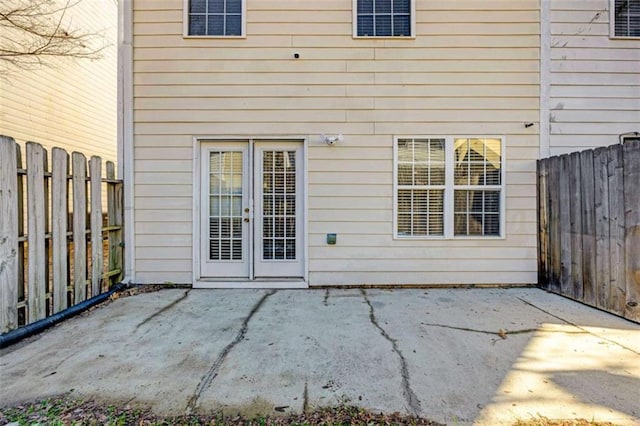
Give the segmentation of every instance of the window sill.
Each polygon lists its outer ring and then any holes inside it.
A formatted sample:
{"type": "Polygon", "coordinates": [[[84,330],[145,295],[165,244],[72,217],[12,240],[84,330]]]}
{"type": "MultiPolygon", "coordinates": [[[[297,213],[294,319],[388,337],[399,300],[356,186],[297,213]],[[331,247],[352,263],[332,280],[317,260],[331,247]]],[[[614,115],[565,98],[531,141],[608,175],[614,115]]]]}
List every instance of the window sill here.
{"type": "Polygon", "coordinates": [[[401,241],[445,241],[468,240],[476,241],[497,240],[505,240],[507,237],[502,235],[498,236],[455,236],[451,237],[443,236],[404,236],[394,235],[392,240],[401,241]]]}
{"type": "Polygon", "coordinates": [[[609,38],[612,40],[634,40],[638,41],[640,40],[640,36],[611,36],[610,34],[609,38]]]}
{"type": "Polygon", "coordinates": [[[415,40],[416,36],[415,35],[407,36],[357,36],[353,35],[352,38],[358,40],[363,40],[361,39],[367,40],[371,39],[378,40],[415,40]]]}
{"type": "Polygon", "coordinates": [[[184,40],[185,39],[246,39],[247,37],[246,35],[236,36],[232,36],[210,35],[183,35],[184,40]]]}

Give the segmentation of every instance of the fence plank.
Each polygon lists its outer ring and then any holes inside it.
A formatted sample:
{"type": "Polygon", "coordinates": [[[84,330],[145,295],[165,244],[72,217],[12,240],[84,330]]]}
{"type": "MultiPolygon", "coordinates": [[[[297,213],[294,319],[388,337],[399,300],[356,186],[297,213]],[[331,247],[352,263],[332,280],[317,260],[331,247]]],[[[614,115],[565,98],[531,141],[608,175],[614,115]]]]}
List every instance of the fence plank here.
{"type": "Polygon", "coordinates": [[[547,287],[549,282],[548,267],[548,190],[548,159],[542,159],[537,161],[538,187],[538,275],[538,284],[547,287]]]}
{"type": "Polygon", "coordinates": [[[582,196],[580,158],[580,154],[576,152],[569,155],[569,187],[570,195],[568,200],[570,207],[570,224],[572,264],[571,267],[572,288],[571,293],[567,295],[581,300],[583,297],[583,270],[582,247],[582,196]]]}
{"type": "Polygon", "coordinates": [[[610,269],[609,224],[610,217],[609,210],[608,159],[608,147],[600,147],[594,150],[594,201],[596,252],[596,276],[595,287],[596,291],[595,298],[596,306],[603,309],[608,309],[607,305],[610,282],[610,269]]]}
{"type": "Polygon", "coordinates": [[[570,197],[569,174],[569,155],[562,155],[559,159],[560,170],[558,183],[559,193],[559,226],[560,248],[560,293],[569,295],[573,293],[572,288],[571,258],[572,254],[571,249],[571,245],[570,222],[571,218],[570,214],[571,210],[568,201],[570,197]]]}
{"type": "Polygon", "coordinates": [[[538,284],[546,288],[549,283],[547,256],[548,251],[549,237],[548,229],[549,223],[549,196],[547,188],[549,168],[549,162],[546,158],[537,161],[538,177],[538,284]]]}
{"type": "Polygon", "coordinates": [[[560,292],[560,278],[561,262],[560,253],[561,249],[560,222],[560,194],[558,182],[560,178],[560,161],[559,157],[551,157],[549,164],[549,182],[553,184],[548,185],[550,211],[549,209],[549,231],[550,275],[549,290],[556,292],[560,292]]]}
{"type": "Polygon", "coordinates": [[[610,256],[610,279],[607,307],[608,305],[608,309],[620,315],[624,314],[625,297],[626,293],[625,276],[625,229],[624,216],[623,155],[622,146],[618,144],[610,147],[608,153],[609,157],[608,168],[609,202],[610,256]]]}
{"type": "Polygon", "coordinates": [[[121,228],[115,233],[117,246],[116,251],[116,260],[115,269],[121,271],[119,275],[115,276],[116,282],[121,282],[124,277],[124,252],[123,247],[124,223],[124,185],[122,181],[115,185],[115,204],[114,211],[115,225],[121,228]]]}
{"type": "Polygon", "coordinates": [[[73,235],[74,257],[74,303],[78,303],[86,300],[86,271],[87,265],[86,232],[87,198],[86,175],[87,171],[86,158],[83,154],[73,151],[72,156],[73,209],[73,235]]]}
{"type": "Polygon", "coordinates": [[[640,140],[625,142],[623,148],[624,174],[625,232],[625,248],[627,284],[626,304],[624,316],[635,321],[640,321],[640,202],[640,140]]]}
{"type": "Polygon", "coordinates": [[[595,236],[595,211],[594,206],[595,200],[594,179],[593,150],[588,150],[580,153],[581,180],[582,194],[582,238],[583,260],[583,301],[594,306],[596,293],[595,287],[596,285],[595,236]]]}
{"type": "MultiPolygon", "coordinates": [[[[107,185],[107,226],[111,228],[112,227],[117,226],[116,216],[116,184],[112,182],[108,182],[107,185]]],[[[117,231],[111,229],[108,233],[108,259],[107,264],[109,273],[117,269],[117,258],[119,241],[117,237],[117,231]]],[[[107,160],[106,165],[106,177],[108,181],[112,181],[115,180],[115,166],[113,162],[107,160]]],[[[117,276],[109,276],[109,287],[111,287],[117,283],[117,276]]]]}
{"type": "Polygon", "coordinates": [[[53,313],[56,313],[67,308],[68,268],[67,270],[68,258],[67,232],[68,230],[68,186],[69,156],[65,150],[57,147],[52,149],[52,173],[51,192],[52,204],[51,208],[52,220],[52,266],[53,272],[52,276],[53,290],[53,313]]]}
{"type": "Polygon", "coordinates": [[[92,272],[91,276],[92,296],[96,296],[102,292],[103,254],[102,221],[102,193],[101,189],[102,165],[102,161],[100,157],[96,156],[92,156],[90,160],[90,177],[91,199],[91,207],[90,211],[91,217],[91,238],[92,272]]]}
{"type": "Polygon", "coordinates": [[[16,328],[18,324],[17,304],[18,300],[18,265],[19,261],[18,226],[18,191],[17,172],[19,147],[12,138],[0,135],[0,277],[0,333],[5,333],[16,328]]]}
{"type": "Polygon", "coordinates": [[[48,279],[47,274],[48,259],[46,255],[45,241],[46,227],[46,204],[45,179],[44,174],[47,170],[47,157],[46,152],[41,145],[33,142],[27,142],[26,146],[27,168],[27,200],[29,212],[28,217],[28,300],[29,324],[46,317],[46,295],[48,279]]]}

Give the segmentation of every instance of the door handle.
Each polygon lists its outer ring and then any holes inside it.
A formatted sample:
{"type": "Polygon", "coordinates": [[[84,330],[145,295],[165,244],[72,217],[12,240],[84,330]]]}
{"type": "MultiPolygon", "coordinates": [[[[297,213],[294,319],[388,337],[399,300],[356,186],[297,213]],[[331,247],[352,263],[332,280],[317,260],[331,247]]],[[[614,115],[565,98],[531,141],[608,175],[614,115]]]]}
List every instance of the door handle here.
{"type": "Polygon", "coordinates": [[[244,222],[248,222],[251,220],[248,218],[244,218],[244,222]]]}

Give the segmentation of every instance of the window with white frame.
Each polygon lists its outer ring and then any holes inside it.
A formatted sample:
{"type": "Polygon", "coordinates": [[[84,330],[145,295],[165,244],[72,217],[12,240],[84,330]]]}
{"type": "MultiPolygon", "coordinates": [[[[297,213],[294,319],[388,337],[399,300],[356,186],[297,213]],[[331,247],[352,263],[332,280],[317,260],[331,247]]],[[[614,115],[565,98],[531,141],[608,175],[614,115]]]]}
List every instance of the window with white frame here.
{"type": "Polygon", "coordinates": [[[243,16],[244,0],[186,0],[187,14],[188,21],[187,30],[187,35],[192,36],[243,36],[243,16]]]}
{"type": "Polygon", "coordinates": [[[474,138],[440,137],[436,138],[397,138],[395,144],[395,233],[398,238],[419,237],[499,237],[503,235],[503,205],[504,193],[503,170],[503,138],[474,138]]]}
{"type": "Polygon", "coordinates": [[[414,0],[354,0],[354,18],[355,22],[354,35],[358,37],[409,37],[413,35],[414,9],[414,0]]]}
{"type": "Polygon", "coordinates": [[[640,0],[613,0],[612,5],[613,9],[611,14],[612,20],[612,35],[615,37],[640,37],[640,0]]]}

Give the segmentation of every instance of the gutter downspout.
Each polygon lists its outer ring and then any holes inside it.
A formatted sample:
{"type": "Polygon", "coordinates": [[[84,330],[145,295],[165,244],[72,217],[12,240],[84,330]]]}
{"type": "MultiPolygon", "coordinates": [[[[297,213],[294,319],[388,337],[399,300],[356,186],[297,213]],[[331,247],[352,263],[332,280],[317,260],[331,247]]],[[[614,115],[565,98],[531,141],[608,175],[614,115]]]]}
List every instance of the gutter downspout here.
{"type": "Polygon", "coordinates": [[[124,283],[120,283],[111,288],[109,291],[98,295],[57,313],[51,316],[11,331],[4,334],[0,335],[0,348],[5,348],[35,334],[39,333],[50,327],[62,321],[79,314],[93,306],[105,301],[115,293],[124,289],[128,286],[124,283]]]}
{"type": "Polygon", "coordinates": [[[119,0],[118,5],[118,135],[118,177],[124,181],[124,238],[125,274],[123,282],[130,283],[135,282],[135,265],[134,202],[134,170],[133,127],[133,59],[132,30],[133,0],[119,0]]]}

